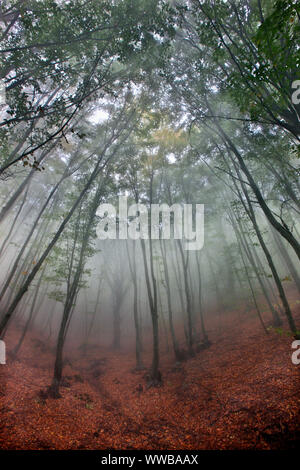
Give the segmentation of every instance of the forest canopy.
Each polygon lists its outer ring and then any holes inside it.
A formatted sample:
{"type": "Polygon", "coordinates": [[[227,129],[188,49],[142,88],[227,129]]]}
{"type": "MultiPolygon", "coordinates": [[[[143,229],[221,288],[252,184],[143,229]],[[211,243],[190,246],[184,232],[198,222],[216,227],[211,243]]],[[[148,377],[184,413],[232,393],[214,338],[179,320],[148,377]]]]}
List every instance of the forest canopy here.
{"type": "Polygon", "coordinates": [[[264,337],[299,339],[300,248],[299,231],[300,197],[299,174],[300,142],[300,3],[295,0],[6,0],[0,5],[0,256],[1,260],[0,311],[0,339],[15,338],[7,343],[12,362],[19,360],[32,332],[52,347],[52,373],[41,395],[43,400],[62,397],[67,349],[76,346],[85,358],[94,345],[112,349],[119,356],[128,347],[135,361],[134,370],[144,374],[147,389],[163,386],[165,374],[161,359],[164,347],[177,365],[200,356],[217,344],[211,324],[223,325],[233,312],[240,311],[237,332],[248,337],[243,322],[250,319],[264,337]],[[151,232],[151,219],[142,216],[155,205],[168,207],[169,227],[163,230],[163,217],[156,213],[156,226],[151,232]],[[185,249],[190,234],[197,233],[197,222],[203,221],[204,237],[194,250],[185,249]],[[135,223],[130,236],[110,237],[107,231],[112,221],[118,236],[123,228],[135,223]],[[125,225],[118,208],[122,199],[132,208],[125,225]],[[194,222],[189,232],[184,230],[189,217],[194,222]],[[184,236],[176,238],[177,221],[184,236]],[[107,216],[108,207],[117,207],[116,211],[107,216]]]}

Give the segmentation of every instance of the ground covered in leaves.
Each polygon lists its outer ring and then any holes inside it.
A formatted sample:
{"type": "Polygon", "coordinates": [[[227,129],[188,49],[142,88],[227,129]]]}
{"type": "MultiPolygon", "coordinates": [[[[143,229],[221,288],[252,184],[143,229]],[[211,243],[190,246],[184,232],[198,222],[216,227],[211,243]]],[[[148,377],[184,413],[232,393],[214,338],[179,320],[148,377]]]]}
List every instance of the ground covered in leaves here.
{"type": "MultiPolygon", "coordinates": [[[[256,317],[243,313],[243,309],[207,319],[208,333],[213,345],[181,364],[175,364],[171,351],[166,352],[165,342],[161,345],[163,385],[159,388],[146,388],[145,371],[135,372],[134,351],[124,350],[120,353],[97,347],[90,348],[83,358],[77,348],[68,351],[60,399],[45,399],[42,392],[51,381],[53,364],[53,347],[47,346],[37,332],[28,334],[17,360],[0,367],[0,449],[149,449],[153,450],[204,449],[295,449],[300,440],[300,394],[299,379],[300,367],[291,363],[291,337],[271,329],[266,337],[256,317]]],[[[8,349],[15,345],[21,331],[12,327],[6,338],[8,349]]],[[[298,325],[300,321],[300,303],[294,295],[292,306],[298,325]]],[[[145,353],[145,365],[150,366],[151,356],[150,351],[145,353]]],[[[285,322],[282,331],[288,330],[285,322]]]]}

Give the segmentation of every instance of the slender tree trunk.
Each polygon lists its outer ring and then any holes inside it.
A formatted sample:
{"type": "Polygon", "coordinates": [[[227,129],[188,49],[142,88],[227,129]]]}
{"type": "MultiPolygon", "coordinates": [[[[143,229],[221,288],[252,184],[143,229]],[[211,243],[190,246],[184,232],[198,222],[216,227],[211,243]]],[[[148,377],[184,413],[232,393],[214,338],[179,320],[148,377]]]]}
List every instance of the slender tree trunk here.
{"type": "MultiPolygon", "coordinates": [[[[5,205],[2,209],[0,213],[0,223],[2,223],[8,214],[11,209],[14,205],[31,180],[35,173],[36,175],[36,170],[31,168],[30,172],[24,180],[11,196],[5,205]]],[[[49,150],[50,149],[46,150],[45,150],[37,160],[39,165],[40,164],[41,164],[43,160],[48,154],[51,149],[49,150]]]]}
{"type": "Polygon", "coordinates": [[[23,198],[22,202],[19,207],[17,212],[11,225],[10,229],[1,246],[0,251],[0,257],[1,257],[4,251],[6,244],[10,238],[12,234],[14,228],[20,214],[21,213],[25,203],[27,197],[29,186],[28,186],[23,198]]]}
{"type": "Polygon", "coordinates": [[[281,322],[278,313],[273,306],[269,295],[266,287],[259,271],[256,264],[251,250],[248,244],[242,227],[240,221],[236,220],[239,227],[240,240],[244,250],[248,258],[248,259],[252,266],[263,293],[271,312],[273,318],[273,322],[274,326],[280,326],[281,322]]]}
{"type": "Polygon", "coordinates": [[[138,288],[136,268],[135,247],[135,240],[133,243],[132,258],[129,251],[128,241],[126,241],[126,247],[130,271],[133,284],[133,312],[134,316],[135,336],[135,343],[136,365],[136,370],[143,370],[144,368],[142,360],[142,347],[141,334],[141,330],[138,312],[138,288]]]}
{"type": "Polygon", "coordinates": [[[280,255],[282,259],[286,265],[292,277],[293,278],[298,291],[300,294],[300,277],[289,254],[277,232],[271,226],[271,230],[276,244],[279,250],[280,255]]]}
{"type": "MultiPolygon", "coordinates": [[[[143,258],[147,290],[151,316],[152,323],[153,339],[153,355],[152,362],[149,385],[153,385],[156,386],[161,384],[161,374],[159,370],[159,333],[158,314],[157,303],[156,284],[156,280],[152,274],[152,282],[153,294],[152,292],[149,273],[146,251],[145,243],[144,239],[140,239],[143,258]]],[[[150,264],[151,262],[152,251],[150,248],[150,264]]],[[[152,241],[150,238],[149,243],[151,246],[152,241]]],[[[153,257],[152,262],[153,264],[153,257]]]]}
{"type": "Polygon", "coordinates": [[[160,239],[160,245],[163,262],[166,285],[167,300],[168,310],[169,325],[171,334],[173,349],[175,357],[177,361],[181,361],[183,359],[183,355],[179,348],[178,343],[175,332],[173,320],[173,314],[171,296],[171,290],[170,285],[169,272],[166,251],[166,246],[165,241],[160,239]]]}
{"type": "Polygon", "coordinates": [[[256,218],[250,198],[247,190],[244,184],[241,183],[242,188],[247,201],[248,208],[248,212],[254,228],[256,234],[262,249],[264,253],[270,268],[276,284],[283,307],[290,328],[295,337],[298,337],[297,330],[287,298],[281,282],[276,268],[274,264],[270,253],[265,243],[257,222],[256,218]]]}
{"type": "MultiPolygon", "coordinates": [[[[245,201],[236,180],[228,163],[223,156],[223,159],[233,180],[233,184],[243,207],[253,226],[260,245],[266,257],[268,263],[271,270],[277,286],[282,294],[285,296],[284,291],[278,285],[279,277],[271,256],[262,236],[258,226],[252,204],[245,184],[242,179],[238,165],[229,152],[229,156],[235,169],[243,193],[246,199],[246,203],[245,201]]],[[[249,249],[243,230],[241,230],[241,234],[244,239],[245,245],[248,251],[252,263],[270,308],[273,318],[274,326],[280,326],[282,323],[277,311],[274,308],[270,300],[264,284],[258,271],[250,249],[249,249]]],[[[237,219],[237,221],[240,226],[240,222],[237,219]]],[[[287,315],[288,311],[286,311],[287,315]]]]}
{"type": "Polygon", "coordinates": [[[181,256],[183,270],[186,300],[187,325],[188,341],[188,352],[191,357],[195,356],[194,355],[193,346],[193,327],[192,316],[191,301],[189,284],[188,279],[188,260],[189,262],[188,253],[186,259],[184,254],[182,245],[180,240],[176,240],[179,248],[179,252],[181,256]]]}
{"type": "MultiPolygon", "coordinates": [[[[225,143],[229,148],[235,156],[240,167],[242,171],[245,175],[254,194],[256,198],[258,203],[263,211],[267,219],[274,228],[279,232],[282,237],[284,237],[291,246],[295,252],[300,261],[300,245],[287,226],[279,223],[268,206],[260,190],[254,180],[247,166],[243,157],[240,153],[235,145],[228,135],[220,125],[216,119],[215,119],[214,123],[218,131],[217,133],[222,137],[225,143]]],[[[208,104],[211,113],[213,114],[212,110],[208,104]]]]}
{"type": "Polygon", "coordinates": [[[242,241],[241,239],[241,235],[235,224],[233,226],[237,240],[238,246],[242,261],[245,271],[247,279],[251,292],[253,300],[256,310],[258,316],[263,329],[266,334],[268,334],[268,330],[267,330],[263,320],[261,312],[257,302],[253,286],[244,257],[243,250],[241,246],[242,241]]]}
{"type": "Polygon", "coordinates": [[[68,302],[64,309],[62,321],[60,326],[56,349],[56,355],[54,369],[54,373],[51,386],[50,386],[48,391],[49,395],[53,398],[60,398],[59,390],[62,377],[63,365],[63,350],[65,341],[66,333],[66,329],[68,322],[69,315],[71,308],[71,304],[68,302]]]}
{"type": "Polygon", "coordinates": [[[94,325],[98,308],[100,296],[102,279],[100,276],[99,281],[99,282],[97,290],[97,294],[94,311],[93,312],[91,321],[90,321],[82,347],[84,353],[85,355],[86,351],[91,333],[94,325]]]}
{"type": "Polygon", "coordinates": [[[182,289],[182,285],[180,272],[180,268],[179,261],[178,259],[176,246],[174,246],[174,252],[172,249],[171,258],[172,264],[178,291],[180,301],[181,311],[183,313],[185,309],[183,296],[182,289]],[[177,267],[176,265],[177,262],[177,267]]]}
{"type": "Polygon", "coordinates": [[[18,343],[14,349],[13,352],[13,356],[16,357],[22,345],[30,325],[31,325],[34,314],[36,302],[37,300],[41,284],[45,270],[45,266],[44,268],[38,282],[33,299],[30,312],[24,328],[21,336],[18,343]]]}
{"type": "Polygon", "coordinates": [[[119,349],[120,351],[121,343],[121,315],[120,317],[121,302],[119,298],[117,298],[115,304],[113,308],[113,349],[118,351],[119,349]]]}
{"type": "Polygon", "coordinates": [[[203,338],[204,343],[207,344],[209,343],[208,337],[205,326],[204,319],[203,305],[202,296],[202,281],[200,264],[198,251],[196,254],[196,262],[198,274],[198,296],[200,318],[201,326],[201,330],[203,338]]]}

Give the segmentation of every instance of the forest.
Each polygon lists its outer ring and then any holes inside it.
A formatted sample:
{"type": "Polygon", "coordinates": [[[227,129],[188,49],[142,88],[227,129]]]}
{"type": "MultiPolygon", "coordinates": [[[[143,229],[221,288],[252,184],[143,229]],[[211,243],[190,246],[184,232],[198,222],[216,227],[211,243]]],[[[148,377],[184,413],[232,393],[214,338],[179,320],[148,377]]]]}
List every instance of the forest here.
{"type": "Polygon", "coordinates": [[[296,0],[7,0],[0,3],[0,450],[136,450],[175,451],[208,450],[295,450],[300,442],[300,184],[300,3],[296,0]]]}

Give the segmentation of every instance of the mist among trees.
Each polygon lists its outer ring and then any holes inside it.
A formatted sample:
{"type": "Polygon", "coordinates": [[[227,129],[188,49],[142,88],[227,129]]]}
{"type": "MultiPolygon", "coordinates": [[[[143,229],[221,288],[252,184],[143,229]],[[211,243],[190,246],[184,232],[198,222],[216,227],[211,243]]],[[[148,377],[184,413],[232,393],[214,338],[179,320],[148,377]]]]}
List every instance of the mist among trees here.
{"type": "Polygon", "coordinates": [[[300,114],[300,5],[295,0],[39,0],[6,1],[0,3],[0,66],[2,90],[0,108],[0,256],[1,264],[0,307],[0,337],[6,347],[6,364],[0,365],[0,449],[293,449],[299,437],[299,362],[291,361],[293,350],[300,346],[300,188],[299,184],[300,114]],[[197,230],[195,205],[203,205],[204,242],[200,249],[187,249],[188,236],[175,237],[175,220],[192,206],[193,231],[197,230]],[[150,215],[152,205],[169,206],[170,235],[165,237],[160,216],[154,238],[150,215]],[[131,207],[127,222],[132,236],[120,237],[122,221],[118,209],[121,198],[131,207]],[[109,204],[117,209],[111,219],[102,208],[109,204]],[[115,226],[116,238],[109,236],[109,226],[115,226]]]}

